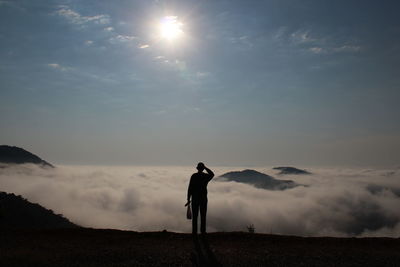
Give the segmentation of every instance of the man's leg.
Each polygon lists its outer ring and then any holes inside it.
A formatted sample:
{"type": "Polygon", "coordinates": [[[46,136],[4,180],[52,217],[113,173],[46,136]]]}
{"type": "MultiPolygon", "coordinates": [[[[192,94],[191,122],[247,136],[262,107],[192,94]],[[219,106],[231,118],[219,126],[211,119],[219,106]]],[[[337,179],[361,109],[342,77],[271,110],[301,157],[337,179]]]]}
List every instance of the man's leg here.
{"type": "Polygon", "coordinates": [[[206,224],[207,206],[207,199],[203,200],[202,200],[200,204],[200,208],[201,224],[201,233],[204,234],[206,233],[206,224]]]}
{"type": "Polygon", "coordinates": [[[197,225],[199,209],[199,203],[197,201],[193,201],[192,199],[192,232],[193,234],[197,234],[197,225]]]}

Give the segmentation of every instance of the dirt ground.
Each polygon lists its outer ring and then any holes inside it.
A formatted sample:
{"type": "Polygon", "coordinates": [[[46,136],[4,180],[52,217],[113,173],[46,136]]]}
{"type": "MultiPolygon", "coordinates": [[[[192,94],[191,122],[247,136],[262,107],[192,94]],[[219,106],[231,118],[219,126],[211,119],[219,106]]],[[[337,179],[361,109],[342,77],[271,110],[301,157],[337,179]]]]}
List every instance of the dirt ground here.
{"type": "Polygon", "coordinates": [[[208,234],[205,238],[200,237],[194,240],[190,234],[184,234],[168,232],[138,232],[111,230],[89,229],[42,230],[0,230],[0,266],[140,266],[400,266],[400,239],[384,238],[316,238],[244,233],[237,232],[215,233],[208,234]]]}

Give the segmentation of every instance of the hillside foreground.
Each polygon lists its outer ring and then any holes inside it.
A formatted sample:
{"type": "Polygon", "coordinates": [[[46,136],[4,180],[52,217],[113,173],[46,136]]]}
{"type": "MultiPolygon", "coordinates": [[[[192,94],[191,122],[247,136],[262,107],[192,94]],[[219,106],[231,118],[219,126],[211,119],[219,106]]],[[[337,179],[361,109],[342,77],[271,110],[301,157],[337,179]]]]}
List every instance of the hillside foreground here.
{"type": "Polygon", "coordinates": [[[208,234],[205,240],[199,237],[199,242],[194,242],[190,234],[166,232],[139,232],[80,228],[74,229],[40,230],[0,230],[0,266],[400,266],[400,239],[388,238],[331,238],[323,237],[317,238],[245,233],[239,232],[213,233],[208,234]]]}

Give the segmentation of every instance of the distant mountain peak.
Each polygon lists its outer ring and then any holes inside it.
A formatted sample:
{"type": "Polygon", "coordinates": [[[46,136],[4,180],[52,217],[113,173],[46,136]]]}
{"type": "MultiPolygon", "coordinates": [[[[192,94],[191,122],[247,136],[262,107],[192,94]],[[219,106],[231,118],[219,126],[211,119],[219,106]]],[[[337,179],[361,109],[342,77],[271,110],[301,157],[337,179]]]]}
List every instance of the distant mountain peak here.
{"type": "Polygon", "coordinates": [[[279,175],[290,174],[311,174],[311,173],[305,170],[300,169],[293,167],[275,167],[272,169],[279,170],[280,170],[279,175]]]}
{"type": "Polygon", "coordinates": [[[246,169],[242,171],[234,171],[226,173],[220,176],[221,177],[228,181],[232,181],[242,183],[250,184],[256,187],[271,190],[283,190],[293,188],[299,185],[290,180],[280,180],[273,177],[264,173],[249,169],[246,169]]]}
{"type": "Polygon", "coordinates": [[[2,145],[0,145],[0,162],[2,163],[13,164],[18,164],[31,163],[41,165],[47,167],[54,167],[53,165],[47,162],[36,155],[22,148],[14,146],[2,145]]]}
{"type": "Polygon", "coordinates": [[[240,172],[244,174],[255,175],[264,175],[269,176],[266,174],[262,173],[255,170],[250,169],[246,169],[240,172]]]}

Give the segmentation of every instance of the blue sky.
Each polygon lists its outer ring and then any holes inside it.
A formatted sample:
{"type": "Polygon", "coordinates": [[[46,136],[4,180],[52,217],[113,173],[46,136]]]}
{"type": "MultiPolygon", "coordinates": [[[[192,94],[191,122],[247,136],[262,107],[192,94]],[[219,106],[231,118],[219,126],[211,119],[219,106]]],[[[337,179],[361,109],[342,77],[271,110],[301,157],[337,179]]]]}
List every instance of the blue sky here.
{"type": "Polygon", "coordinates": [[[397,1],[329,1],[325,0],[215,1],[77,1],[16,1],[0,1],[0,139],[3,144],[22,146],[51,162],[77,164],[191,164],[201,160],[211,165],[339,165],[398,166],[400,155],[400,106],[398,102],[400,95],[400,22],[397,15],[400,5],[397,1]],[[176,16],[182,23],[182,36],[172,41],[160,38],[159,24],[164,16],[176,16]]]}

